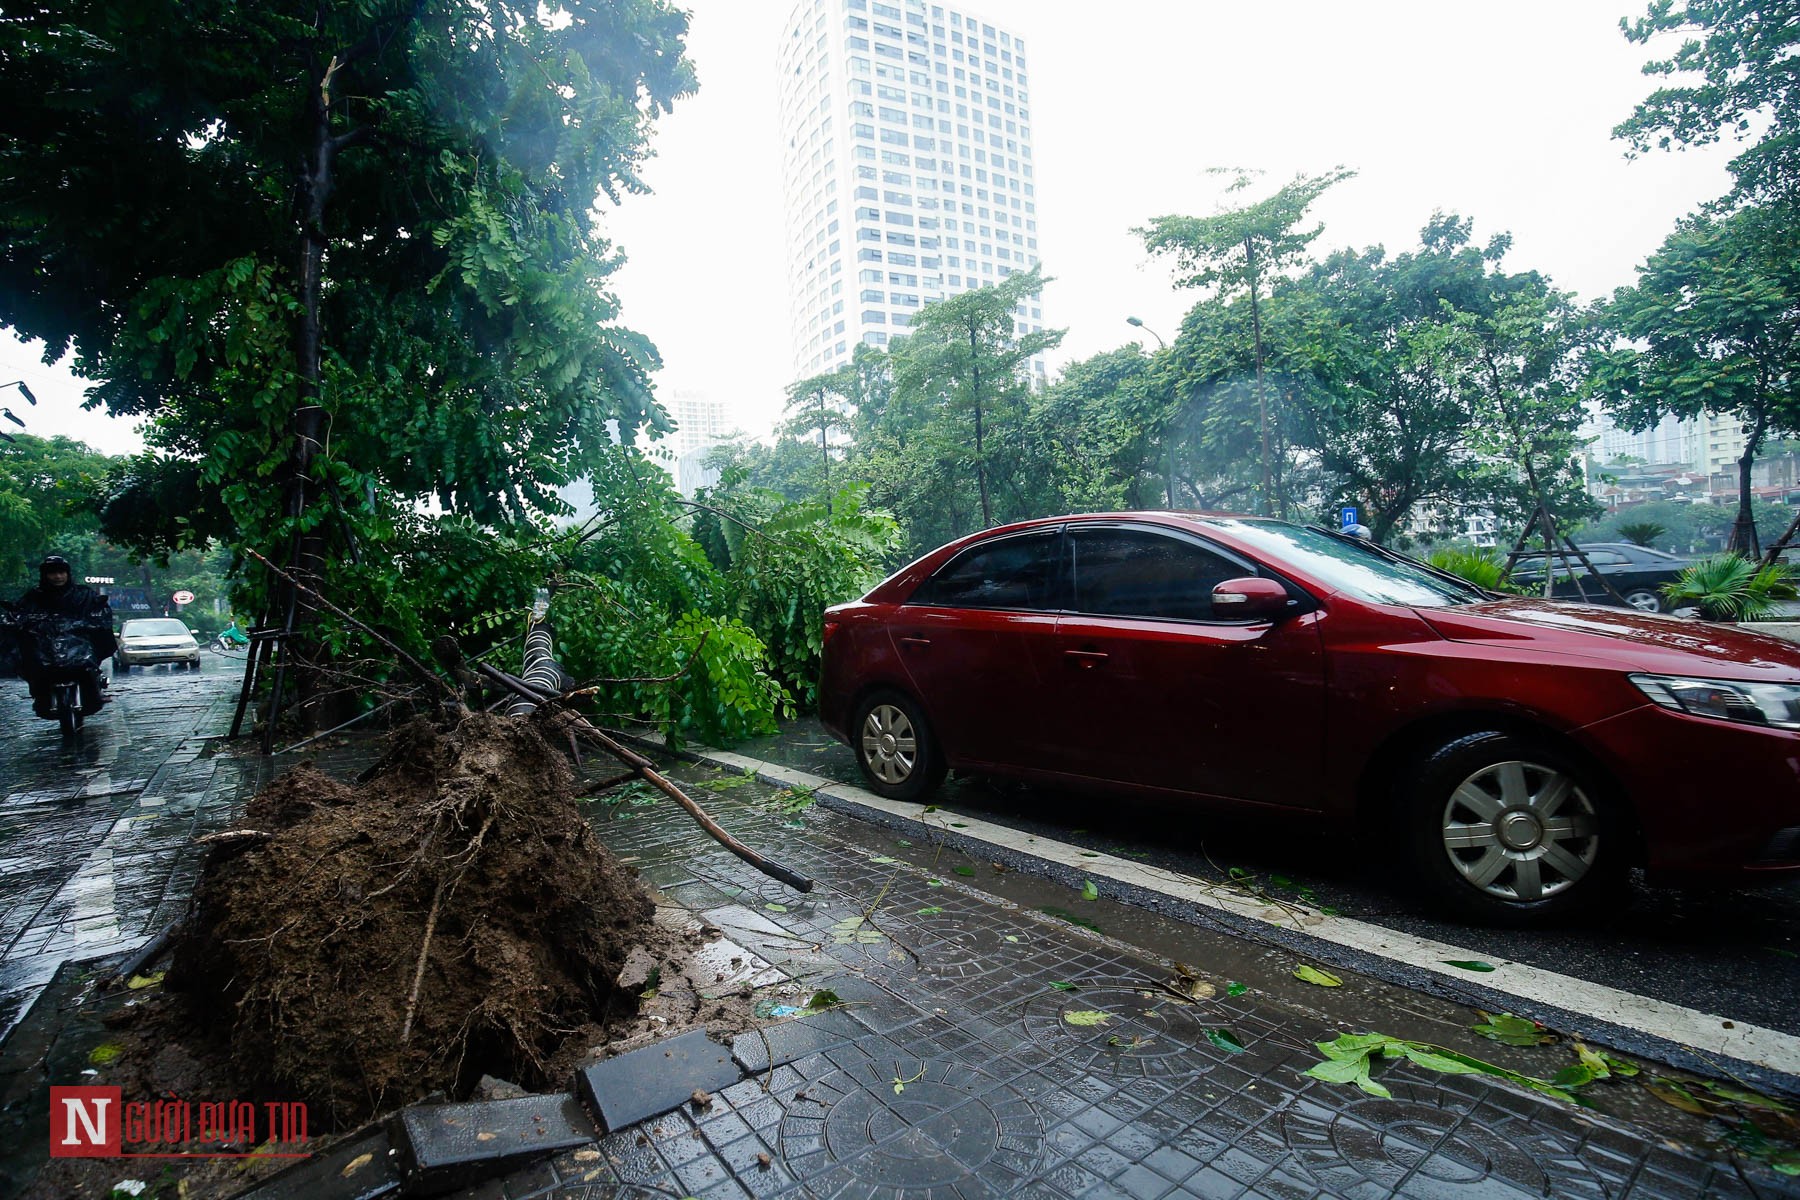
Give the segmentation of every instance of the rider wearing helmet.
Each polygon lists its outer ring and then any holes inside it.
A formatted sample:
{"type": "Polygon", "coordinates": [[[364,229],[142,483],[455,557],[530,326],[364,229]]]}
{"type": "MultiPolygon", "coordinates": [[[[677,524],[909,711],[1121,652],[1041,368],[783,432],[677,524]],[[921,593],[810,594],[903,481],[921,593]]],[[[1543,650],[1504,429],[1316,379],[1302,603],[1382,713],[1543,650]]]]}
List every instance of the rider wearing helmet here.
{"type": "MultiPolygon", "coordinates": [[[[78,624],[80,631],[93,644],[97,658],[109,657],[118,647],[112,626],[112,613],[106,596],[85,585],[74,583],[70,563],[60,555],[49,555],[40,564],[40,583],[21,597],[17,609],[20,614],[43,613],[67,618],[78,624]]],[[[53,695],[51,680],[37,673],[26,673],[38,716],[50,717],[53,695]]],[[[82,683],[82,705],[87,712],[97,711],[104,702],[99,666],[94,665],[82,683]]]]}

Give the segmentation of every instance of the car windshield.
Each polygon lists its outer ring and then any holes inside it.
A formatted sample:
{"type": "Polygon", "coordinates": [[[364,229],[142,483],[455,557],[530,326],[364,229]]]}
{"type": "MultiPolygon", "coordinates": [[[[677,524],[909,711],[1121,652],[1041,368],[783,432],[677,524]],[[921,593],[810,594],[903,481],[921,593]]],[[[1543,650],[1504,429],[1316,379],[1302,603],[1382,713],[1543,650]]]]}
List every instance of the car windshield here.
{"type": "Polygon", "coordinates": [[[126,623],[122,630],[122,636],[153,636],[162,637],[186,635],[190,632],[183,622],[173,619],[153,619],[151,620],[135,620],[126,623]]]}
{"type": "Polygon", "coordinates": [[[1479,602],[1489,597],[1474,585],[1460,584],[1419,567],[1387,557],[1374,545],[1276,521],[1228,519],[1208,522],[1236,536],[1257,550],[1266,550],[1277,566],[1286,563],[1331,586],[1368,602],[1423,607],[1438,607],[1479,602]]]}

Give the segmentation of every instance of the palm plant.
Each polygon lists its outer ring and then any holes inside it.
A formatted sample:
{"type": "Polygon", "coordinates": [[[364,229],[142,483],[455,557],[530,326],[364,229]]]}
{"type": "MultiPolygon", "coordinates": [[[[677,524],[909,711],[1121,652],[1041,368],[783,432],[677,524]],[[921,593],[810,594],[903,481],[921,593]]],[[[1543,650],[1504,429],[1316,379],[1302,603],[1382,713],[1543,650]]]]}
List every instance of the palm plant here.
{"type": "Polygon", "coordinates": [[[1706,619],[1718,621],[1756,620],[1773,614],[1778,600],[1793,599],[1798,595],[1794,570],[1781,562],[1762,567],[1757,561],[1729,552],[1701,559],[1682,571],[1675,581],[1663,589],[1672,608],[1695,606],[1706,619]]]}
{"type": "Polygon", "coordinates": [[[1471,549],[1452,547],[1444,547],[1432,551],[1426,559],[1432,566],[1466,580],[1486,590],[1501,592],[1519,592],[1519,588],[1506,578],[1506,560],[1493,549],[1471,549]]]}
{"type": "Polygon", "coordinates": [[[1641,521],[1622,524],[1618,526],[1618,534],[1632,544],[1648,548],[1653,547],[1655,541],[1668,533],[1667,526],[1651,521],[1641,521]]]}

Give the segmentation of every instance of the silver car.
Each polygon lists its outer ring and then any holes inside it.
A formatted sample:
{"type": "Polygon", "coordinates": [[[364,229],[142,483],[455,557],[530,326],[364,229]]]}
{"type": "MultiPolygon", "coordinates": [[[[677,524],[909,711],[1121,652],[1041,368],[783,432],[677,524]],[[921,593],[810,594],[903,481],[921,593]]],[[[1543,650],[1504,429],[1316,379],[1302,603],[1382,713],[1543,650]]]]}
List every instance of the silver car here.
{"type": "Polygon", "coordinates": [[[170,618],[129,619],[123,623],[119,636],[119,646],[113,660],[118,671],[126,671],[133,667],[165,663],[182,663],[193,670],[200,667],[200,648],[192,633],[182,621],[170,618]]]}

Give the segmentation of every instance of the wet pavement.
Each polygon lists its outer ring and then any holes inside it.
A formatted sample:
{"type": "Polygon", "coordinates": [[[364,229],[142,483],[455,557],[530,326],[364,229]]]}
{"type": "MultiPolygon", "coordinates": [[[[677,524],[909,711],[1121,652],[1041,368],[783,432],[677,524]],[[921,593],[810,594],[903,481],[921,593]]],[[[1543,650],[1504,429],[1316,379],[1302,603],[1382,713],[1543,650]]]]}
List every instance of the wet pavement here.
{"type": "Polygon", "coordinates": [[[185,907],[198,868],[190,839],[222,826],[235,801],[254,790],[255,763],[214,756],[217,736],[228,729],[242,661],[207,655],[199,672],[173,667],[142,668],[112,679],[112,701],[73,737],[64,737],[55,723],[34,717],[23,680],[0,677],[0,1034],[5,1034],[64,962],[92,960],[132,948],[176,918],[185,907]]]}
{"type": "MultiPolygon", "coordinates": [[[[1384,851],[1340,838],[1294,830],[1291,824],[1226,820],[1138,802],[1041,787],[954,778],[929,799],[947,813],[958,813],[1228,887],[1260,889],[1270,895],[1327,908],[1372,924],[1468,948],[1478,957],[1510,960],[1788,1033],[1800,1030],[1800,879],[1756,889],[1687,891],[1652,888],[1636,879],[1628,907],[1547,933],[1487,928],[1441,919],[1422,905],[1384,851]]],[[[739,745],[735,752],[860,787],[863,782],[850,749],[835,741],[810,717],[788,723],[780,735],[739,745]]]]}
{"type": "MultiPolygon", "coordinates": [[[[1745,1197],[1800,1195],[1799,1185],[1716,1145],[1724,1130],[1658,1102],[1631,1080],[1592,1085],[1596,1108],[1582,1109],[1481,1075],[1447,1074],[1401,1059],[1375,1067],[1385,1098],[1304,1075],[1334,1034],[1377,1031],[1443,1046],[1542,1077],[1572,1062],[1569,1044],[1515,1048],[1477,1038],[1472,1010],[1348,972],[1334,989],[1297,981],[1294,953],[1149,914],[830,812],[807,795],[689,762],[669,766],[733,833],[818,883],[806,896],[759,874],[703,835],[676,806],[633,784],[590,806],[594,830],[671,904],[685,908],[748,953],[753,974],[720,982],[795,1008],[829,990],[843,1005],[750,1030],[731,1045],[743,1078],[711,1095],[460,1195],[487,1198],[871,1197],[881,1200],[975,1200],[982,1197],[1472,1197],[1745,1197]],[[1180,998],[1161,985],[1182,974],[1197,984],[1180,998]]],[[[0,848],[12,866],[0,880],[5,992],[17,1012],[60,966],[93,958],[133,943],[181,908],[198,858],[192,835],[227,826],[265,769],[252,754],[220,751],[210,737],[227,727],[235,680],[211,662],[200,677],[154,671],[120,680],[118,702],[74,746],[20,718],[22,699],[0,696],[6,748],[0,848]]],[[[368,745],[333,753],[319,765],[345,773],[369,757],[368,745]]],[[[280,1194],[322,1197],[338,1163],[328,1173],[280,1194]]],[[[14,1078],[50,1082],[40,1062],[14,1078]]]]}

